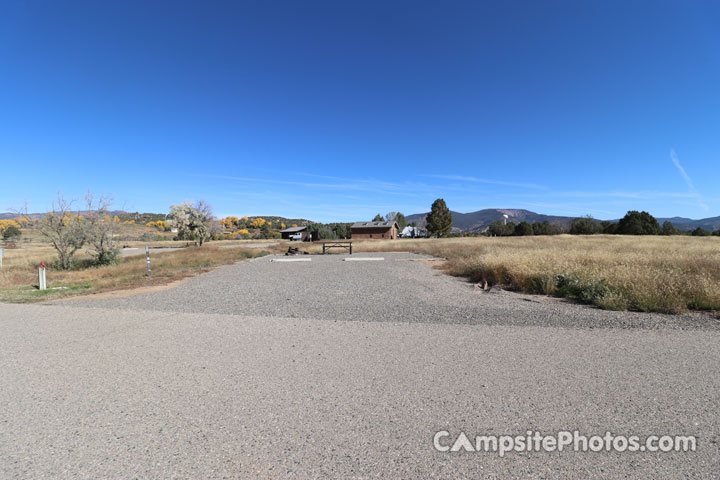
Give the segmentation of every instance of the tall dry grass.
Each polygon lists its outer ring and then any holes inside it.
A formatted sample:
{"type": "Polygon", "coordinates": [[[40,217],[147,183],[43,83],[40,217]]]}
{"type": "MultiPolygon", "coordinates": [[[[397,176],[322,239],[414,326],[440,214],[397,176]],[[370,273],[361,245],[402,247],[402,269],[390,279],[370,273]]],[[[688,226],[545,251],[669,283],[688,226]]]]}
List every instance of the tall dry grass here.
{"type": "Polygon", "coordinates": [[[362,241],[352,242],[356,251],[409,251],[447,258],[446,271],[453,275],[466,277],[472,280],[504,285],[525,292],[571,297],[609,309],[646,311],[676,313],[688,310],[720,310],[720,241],[717,237],[659,236],[561,236],[428,239],[385,241],[362,241]]]}

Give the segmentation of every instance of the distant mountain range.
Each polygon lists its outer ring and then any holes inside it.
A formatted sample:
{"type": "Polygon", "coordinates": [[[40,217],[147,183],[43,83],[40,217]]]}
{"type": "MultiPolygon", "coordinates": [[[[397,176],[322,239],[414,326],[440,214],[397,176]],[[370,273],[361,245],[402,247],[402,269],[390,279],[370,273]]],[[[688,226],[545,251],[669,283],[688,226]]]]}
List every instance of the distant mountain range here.
{"type": "MultiPolygon", "coordinates": [[[[121,221],[132,220],[139,224],[144,224],[148,222],[167,219],[165,214],[150,213],[128,212],[120,210],[116,210],[107,212],[112,217],[118,216],[121,221]]],[[[268,222],[277,223],[284,223],[288,225],[296,224],[301,225],[306,225],[314,222],[304,219],[299,219],[276,216],[249,216],[248,219],[263,218],[268,222]]],[[[0,213],[0,220],[15,218],[22,215],[15,213],[0,213]]],[[[41,219],[45,217],[46,213],[32,213],[27,216],[34,219],[41,219]]],[[[88,211],[73,211],[72,214],[87,215],[88,211]]]]}
{"type": "MultiPolygon", "coordinates": [[[[153,221],[162,220],[166,218],[166,214],[145,213],[133,212],[133,213],[120,210],[107,211],[107,213],[111,218],[116,216],[122,221],[126,221],[131,220],[142,224],[153,221]]],[[[22,215],[15,213],[0,213],[0,220],[5,219],[12,219],[22,215]]],[[[46,213],[30,213],[26,216],[33,219],[41,219],[45,217],[46,213]]],[[[86,210],[72,210],[72,213],[78,215],[85,216],[90,212],[86,210]]]]}
{"type": "MultiPolygon", "coordinates": [[[[453,232],[470,232],[481,233],[485,231],[493,221],[503,220],[503,215],[508,215],[508,222],[518,223],[525,221],[530,223],[547,221],[552,224],[563,225],[568,225],[574,217],[546,215],[522,209],[485,209],[474,212],[464,213],[451,211],[453,219],[453,232]]],[[[696,220],[682,217],[656,218],[661,225],[666,221],[670,221],[677,229],[688,231],[693,230],[699,227],[709,231],[720,230],[720,216],[696,220]]],[[[141,213],[132,213],[121,211],[112,211],[110,216],[119,216],[121,220],[136,220],[139,224],[165,218],[165,214],[141,213]]],[[[289,224],[307,224],[313,222],[303,219],[291,219],[274,216],[264,216],[265,219],[274,223],[279,222],[289,224]]],[[[416,222],[418,226],[424,226],[427,213],[406,215],[407,223],[416,222]]],[[[0,213],[0,219],[12,219],[19,215],[12,213],[0,213]]],[[[28,215],[35,218],[43,218],[45,213],[36,213],[28,215]]],[[[619,221],[614,218],[613,222],[619,221]]]]}
{"type": "MultiPolygon", "coordinates": [[[[508,215],[508,221],[517,223],[525,221],[530,223],[547,221],[552,224],[568,225],[574,217],[546,215],[537,213],[522,209],[485,209],[474,212],[464,213],[451,211],[453,219],[453,230],[459,232],[471,232],[480,233],[485,231],[493,221],[502,220],[504,215],[508,215]]],[[[669,221],[678,229],[688,231],[700,227],[710,231],[720,229],[720,217],[714,217],[697,220],[679,217],[671,218],[657,218],[658,222],[662,225],[665,221],[669,221]]],[[[424,226],[427,213],[407,215],[407,223],[416,222],[420,227],[424,226]]],[[[617,219],[611,221],[616,222],[617,219]]]]}
{"type": "MultiPolygon", "coordinates": [[[[15,213],[0,213],[0,220],[15,219],[13,218],[24,216],[24,213],[23,215],[15,213]]],[[[108,211],[108,215],[113,216],[124,216],[129,215],[127,212],[119,210],[115,211],[108,211]]],[[[41,219],[45,217],[46,213],[28,213],[27,217],[35,219],[41,219]]],[[[89,211],[79,211],[73,210],[72,213],[79,215],[87,215],[89,211]]],[[[157,215],[155,214],[141,214],[144,215],[157,215]]]]}
{"type": "Polygon", "coordinates": [[[677,229],[688,231],[693,230],[699,227],[709,231],[720,230],[720,216],[719,216],[696,220],[682,217],[662,218],[656,218],[661,225],[666,221],[670,221],[677,229]]]}

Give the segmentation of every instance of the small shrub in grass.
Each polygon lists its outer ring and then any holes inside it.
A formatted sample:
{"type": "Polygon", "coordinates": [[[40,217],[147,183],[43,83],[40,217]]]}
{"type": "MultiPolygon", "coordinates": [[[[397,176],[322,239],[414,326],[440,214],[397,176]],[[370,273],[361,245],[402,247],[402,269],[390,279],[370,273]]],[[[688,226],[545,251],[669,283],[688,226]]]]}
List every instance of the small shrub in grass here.
{"type": "Polygon", "coordinates": [[[531,280],[531,286],[528,293],[551,295],[555,293],[556,286],[554,277],[550,276],[540,276],[538,277],[533,277],[531,280]]]}
{"type": "Polygon", "coordinates": [[[263,257],[269,255],[271,255],[271,253],[265,250],[263,250],[259,252],[255,255],[255,258],[263,257]]]}
{"type": "Polygon", "coordinates": [[[97,256],[94,260],[94,264],[97,266],[102,266],[113,265],[117,263],[119,259],[119,250],[116,249],[112,250],[103,252],[97,256]]]}
{"type": "Polygon", "coordinates": [[[2,236],[4,240],[9,241],[14,241],[21,236],[21,230],[16,226],[11,224],[2,232],[2,236]]]}
{"type": "Polygon", "coordinates": [[[599,305],[602,299],[611,292],[611,288],[605,279],[601,279],[592,281],[588,280],[584,280],[574,275],[559,274],[554,276],[555,286],[554,290],[556,295],[569,298],[574,298],[584,303],[599,305]]]}

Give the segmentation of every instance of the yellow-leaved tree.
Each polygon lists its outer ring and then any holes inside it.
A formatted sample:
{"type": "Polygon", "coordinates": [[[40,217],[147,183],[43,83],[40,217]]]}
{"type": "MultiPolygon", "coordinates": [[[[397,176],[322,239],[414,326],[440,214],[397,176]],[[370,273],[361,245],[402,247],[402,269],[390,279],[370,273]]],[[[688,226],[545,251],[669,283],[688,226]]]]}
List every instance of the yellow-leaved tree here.
{"type": "Polygon", "coordinates": [[[254,218],[250,225],[254,228],[261,228],[266,222],[267,224],[266,220],[261,217],[254,218]]]}

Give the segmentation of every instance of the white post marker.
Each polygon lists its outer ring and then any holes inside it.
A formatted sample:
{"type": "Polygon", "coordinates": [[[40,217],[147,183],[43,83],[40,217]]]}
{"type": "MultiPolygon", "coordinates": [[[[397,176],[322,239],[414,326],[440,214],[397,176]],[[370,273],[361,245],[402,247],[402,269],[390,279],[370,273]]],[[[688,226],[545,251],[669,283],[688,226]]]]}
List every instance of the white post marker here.
{"type": "Polygon", "coordinates": [[[47,289],[46,278],[46,270],[44,266],[39,267],[39,290],[45,290],[47,289]]]}
{"type": "Polygon", "coordinates": [[[146,253],[147,269],[147,273],[148,277],[152,277],[151,264],[150,257],[150,253],[149,246],[146,245],[146,253]]]}
{"type": "Polygon", "coordinates": [[[1,271],[3,264],[4,250],[5,249],[0,247],[0,269],[1,271]]]}

